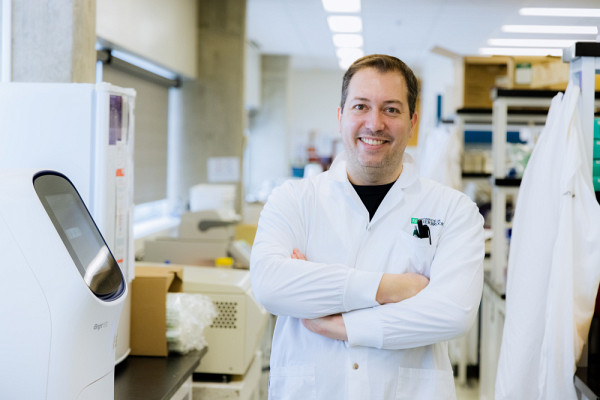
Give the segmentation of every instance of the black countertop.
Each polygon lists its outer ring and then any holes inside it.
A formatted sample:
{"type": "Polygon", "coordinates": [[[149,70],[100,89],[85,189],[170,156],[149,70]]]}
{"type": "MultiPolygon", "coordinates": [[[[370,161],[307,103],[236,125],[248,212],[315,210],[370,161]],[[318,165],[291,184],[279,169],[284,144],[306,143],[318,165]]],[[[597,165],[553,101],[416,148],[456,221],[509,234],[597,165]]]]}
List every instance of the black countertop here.
{"type": "Polygon", "coordinates": [[[171,354],[167,357],[129,356],[115,367],[115,400],[135,400],[139,399],[150,400],[167,400],[171,398],[198,366],[207,349],[206,347],[200,351],[196,351],[183,355],[171,354]]]}
{"type": "Polygon", "coordinates": [[[600,369],[577,368],[576,373],[574,379],[575,386],[579,391],[585,395],[587,399],[594,400],[600,399],[600,369]]]}

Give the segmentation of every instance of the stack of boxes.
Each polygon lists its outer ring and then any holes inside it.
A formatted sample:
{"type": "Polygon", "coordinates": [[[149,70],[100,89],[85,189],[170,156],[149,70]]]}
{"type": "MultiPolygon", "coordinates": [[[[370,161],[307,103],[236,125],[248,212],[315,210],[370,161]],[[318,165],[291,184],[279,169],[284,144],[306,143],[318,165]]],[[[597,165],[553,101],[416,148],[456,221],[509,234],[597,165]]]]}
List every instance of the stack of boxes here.
{"type": "Polygon", "coordinates": [[[594,118],[594,133],[593,156],[593,176],[594,190],[598,192],[600,189],[600,118],[594,118]]]}
{"type": "MultiPolygon", "coordinates": [[[[564,63],[560,57],[518,57],[495,56],[491,57],[463,57],[463,103],[462,107],[471,109],[476,108],[491,109],[492,101],[490,94],[492,88],[499,87],[504,89],[537,90],[546,90],[565,91],[569,80],[569,63],[564,63]]],[[[596,79],[600,80],[600,74],[596,79]]]]}

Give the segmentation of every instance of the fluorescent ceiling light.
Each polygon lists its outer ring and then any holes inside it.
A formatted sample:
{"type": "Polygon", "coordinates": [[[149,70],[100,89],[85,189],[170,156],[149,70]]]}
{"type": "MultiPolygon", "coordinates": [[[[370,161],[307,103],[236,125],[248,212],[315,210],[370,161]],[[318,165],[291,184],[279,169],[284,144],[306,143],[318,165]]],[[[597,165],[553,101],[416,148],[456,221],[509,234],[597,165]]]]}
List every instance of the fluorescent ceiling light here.
{"type": "Polygon", "coordinates": [[[329,27],[332,32],[351,33],[356,33],[362,31],[362,19],[357,16],[330,16],[327,18],[329,27]]]}
{"type": "Polygon", "coordinates": [[[495,47],[491,48],[480,48],[478,53],[485,55],[495,55],[518,56],[555,56],[559,57],[562,56],[562,49],[558,48],[524,48],[495,47]]]}
{"type": "Polygon", "coordinates": [[[364,56],[364,52],[362,49],[358,48],[338,48],[336,51],[336,55],[341,59],[351,59],[355,60],[359,58],[364,56]]]}
{"type": "Polygon", "coordinates": [[[341,69],[345,71],[346,70],[351,66],[354,61],[355,60],[347,59],[340,59],[338,64],[341,69]]]}
{"type": "Polygon", "coordinates": [[[364,41],[362,35],[358,34],[333,34],[333,42],[336,47],[362,47],[364,41]]]}
{"type": "Polygon", "coordinates": [[[595,26],[577,26],[555,25],[505,25],[501,28],[503,32],[518,33],[531,33],[554,34],[591,34],[595,35],[598,34],[598,28],[595,26]]]}
{"type": "Polygon", "coordinates": [[[353,62],[360,58],[364,56],[364,51],[359,48],[338,48],[336,51],[339,61],[340,68],[344,69],[344,70],[348,68],[353,62]]]}
{"type": "Polygon", "coordinates": [[[600,9],[582,8],[523,8],[519,10],[520,15],[541,16],[546,16],[569,17],[600,17],[600,9]]]}
{"type": "Polygon", "coordinates": [[[566,40],[544,39],[496,39],[492,38],[487,41],[488,45],[493,46],[521,47],[547,47],[562,48],[571,46],[576,40],[566,40]]]}
{"type": "Polygon", "coordinates": [[[357,13],[361,11],[361,5],[360,0],[322,0],[323,8],[328,12],[353,13],[357,13]]]}

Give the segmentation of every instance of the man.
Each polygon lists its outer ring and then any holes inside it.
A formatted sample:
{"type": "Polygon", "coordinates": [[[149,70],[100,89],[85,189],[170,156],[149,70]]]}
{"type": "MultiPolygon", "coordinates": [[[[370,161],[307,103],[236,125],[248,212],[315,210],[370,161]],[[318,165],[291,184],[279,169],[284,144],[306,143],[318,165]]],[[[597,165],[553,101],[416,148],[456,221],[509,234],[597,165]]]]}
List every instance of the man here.
{"type": "Polygon", "coordinates": [[[456,399],[454,383],[446,341],[467,332],[475,318],[482,292],[484,247],[483,220],[474,203],[462,193],[419,177],[413,160],[404,152],[417,120],[416,112],[417,82],[411,70],[398,58],[373,54],[357,60],[344,75],[338,119],[345,152],[337,157],[330,170],[309,179],[290,181],[273,191],[261,215],[251,257],[251,276],[254,293],[267,310],[278,317],[273,338],[269,390],[270,399],[361,399],[456,399]]]}

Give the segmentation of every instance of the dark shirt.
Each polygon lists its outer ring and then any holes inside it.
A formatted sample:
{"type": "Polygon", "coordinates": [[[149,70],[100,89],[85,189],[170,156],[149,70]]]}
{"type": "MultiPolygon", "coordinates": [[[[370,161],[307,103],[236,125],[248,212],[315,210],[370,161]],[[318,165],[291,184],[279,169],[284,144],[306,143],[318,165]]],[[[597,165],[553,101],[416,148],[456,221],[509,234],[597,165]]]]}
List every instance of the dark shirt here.
{"type": "Polygon", "coordinates": [[[386,195],[395,182],[390,183],[382,185],[367,186],[357,185],[352,184],[357,193],[365,206],[369,212],[370,220],[372,219],[376,211],[386,195]]]}

